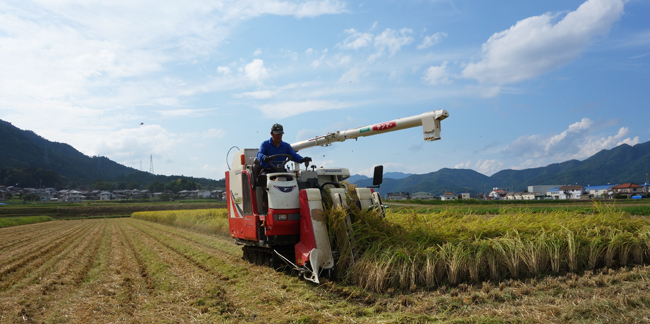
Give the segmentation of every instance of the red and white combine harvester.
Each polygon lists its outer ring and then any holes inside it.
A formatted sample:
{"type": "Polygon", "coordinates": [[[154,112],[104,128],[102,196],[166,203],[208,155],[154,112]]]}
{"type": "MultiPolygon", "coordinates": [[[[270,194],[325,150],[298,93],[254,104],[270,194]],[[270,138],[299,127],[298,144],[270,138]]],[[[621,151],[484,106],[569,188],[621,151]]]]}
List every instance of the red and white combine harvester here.
{"type": "MultiPolygon", "coordinates": [[[[235,153],[231,169],[225,173],[230,234],[239,245],[243,245],[244,258],[254,263],[275,266],[280,262],[288,263],[307,280],[318,283],[323,270],[330,270],[334,267],[338,254],[335,247],[331,247],[326,220],[324,214],[323,197],[329,194],[334,207],[347,207],[347,189],[341,183],[350,176],[349,169],[335,167],[306,169],[301,171],[295,164],[292,170],[286,171],[285,166],[291,157],[286,154],[286,160],[273,166],[278,171],[260,176],[260,164],[256,157],[259,149],[242,149],[235,153]]],[[[424,141],[434,141],[440,139],[440,122],[449,116],[447,110],[437,110],[419,115],[352,129],[330,133],[290,145],[296,151],[316,146],[326,146],[332,143],[390,132],[419,126],[423,126],[424,141]]],[[[356,188],[356,196],[360,200],[354,203],[363,209],[374,208],[382,209],[380,195],[369,188],[356,188]]],[[[383,167],[378,165],[375,169],[373,184],[376,189],[382,181],[383,167]]],[[[347,217],[348,235],[352,233],[351,222],[347,217]]],[[[352,240],[351,236],[337,240],[352,240]]],[[[274,161],[276,156],[271,156],[269,160],[274,161]]]]}

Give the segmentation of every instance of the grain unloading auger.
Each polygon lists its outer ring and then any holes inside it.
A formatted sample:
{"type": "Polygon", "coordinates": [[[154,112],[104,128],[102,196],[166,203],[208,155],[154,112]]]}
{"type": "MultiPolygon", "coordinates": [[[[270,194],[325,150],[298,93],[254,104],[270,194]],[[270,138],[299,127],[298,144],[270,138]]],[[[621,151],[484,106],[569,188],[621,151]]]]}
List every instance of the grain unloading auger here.
{"type": "MultiPolygon", "coordinates": [[[[289,159],[274,166],[276,172],[260,175],[260,164],[256,157],[259,149],[243,149],[234,154],[231,170],[225,173],[227,192],[227,203],[230,232],[237,244],[243,245],[244,258],[254,263],[276,266],[283,262],[292,265],[305,279],[318,283],[322,272],[333,268],[340,252],[331,246],[323,204],[326,194],[330,197],[334,208],[347,208],[348,190],[340,183],[351,176],[347,168],[316,168],[301,170],[296,166],[288,172],[284,168],[289,159]]],[[[424,141],[434,141],[440,139],[440,122],[449,116],[447,110],[437,110],[418,115],[328,134],[292,144],[292,148],[297,151],[316,146],[326,146],[332,143],[390,132],[408,128],[423,126],[424,141]]],[[[361,209],[377,208],[383,212],[380,195],[371,188],[356,188],[357,204],[361,209]]],[[[337,242],[353,242],[351,221],[348,214],[346,218],[346,234],[336,238],[337,242]]],[[[383,168],[379,165],[375,170],[373,185],[378,186],[382,181],[383,168]]],[[[353,250],[349,256],[354,261],[353,250]]]]}

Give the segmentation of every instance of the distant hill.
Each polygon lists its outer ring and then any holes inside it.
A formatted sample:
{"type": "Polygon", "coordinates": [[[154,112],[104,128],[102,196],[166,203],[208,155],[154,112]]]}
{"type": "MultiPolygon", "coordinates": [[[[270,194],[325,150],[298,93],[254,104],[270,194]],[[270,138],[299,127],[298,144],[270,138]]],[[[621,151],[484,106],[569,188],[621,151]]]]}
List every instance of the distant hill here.
{"type": "MultiPolygon", "coordinates": [[[[390,178],[391,179],[403,179],[412,175],[413,174],[398,172],[385,172],[383,176],[384,179],[390,178]]],[[[346,180],[350,182],[350,183],[354,183],[363,180],[368,179],[372,179],[366,176],[357,174],[351,176],[346,180]]]]}
{"type": "MultiPolygon", "coordinates": [[[[597,185],[611,183],[623,183],[627,182],[644,183],[646,178],[646,174],[650,172],[650,141],[632,146],[624,144],[609,150],[602,150],[584,161],[572,160],[543,167],[521,170],[502,170],[489,177],[472,170],[462,169],[449,169],[445,168],[435,172],[419,175],[412,175],[403,179],[386,179],[378,191],[383,194],[390,192],[412,192],[424,191],[439,195],[446,191],[455,193],[463,191],[468,191],[473,194],[489,192],[493,187],[507,188],[517,191],[523,191],[528,185],[564,184],[597,185]]],[[[372,179],[362,179],[353,183],[362,186],[371,186],[372,179]]]]}
{"type": "Polygon", "coordinates": [[[403,179],[408,177],[412,175],[413,174],[398,172],[386,172],[383,177],[385,178],[398,179],[403,179]]]}
{"type": "MultiPolygon", "coordinates": [[[[169,176],[155,175],[122,165],[105,157],[98,156],[90,157],[85,155],[66,143],[52,142],[28,130],[22,130],[5,121],[0,119],[0,169],[16,168],[21,169],[33,169],[23,172],[28,173],[40,174],[34,169],[50,170],[61,176],[64,183],[56,183],[60,186],[69,185],[85,185],[90,184],[97,180],[129,183],[134,182],[144,186],[156,181],[164,183],[180,178],[194,181],[205,187],[215,187],[221,185],[216,180],[178,176],[169,176]]],[[[37,183],[25,183],[21,186],[37,186],[37,183]]],[[[14,184],[4,184],[4,179],[0,179],[0,184],[9,185],[14,184]]],[[[55,185],[40,183],[44,185],[55,185]]]]}

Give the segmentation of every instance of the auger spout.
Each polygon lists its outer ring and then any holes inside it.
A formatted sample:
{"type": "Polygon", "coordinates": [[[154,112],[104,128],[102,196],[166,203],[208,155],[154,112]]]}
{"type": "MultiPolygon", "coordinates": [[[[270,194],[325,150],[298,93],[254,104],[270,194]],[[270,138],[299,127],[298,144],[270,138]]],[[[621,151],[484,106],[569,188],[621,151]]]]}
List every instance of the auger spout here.
{"type": "Polygon", "coordinates": [[[292,148],[296,151],[316,146],[326,146],[336,142],[342,142],[346,140],[369,136],[415,127],[422,126],[424,139],[426,141],[432,141],[439,140],[441,127],[440,122],[450,116],[445,109],[441,109],[414,116],[396,119],[391,121],[369,125],[337,132],[315,137],[311,139],[291,144],[292,148]]]}

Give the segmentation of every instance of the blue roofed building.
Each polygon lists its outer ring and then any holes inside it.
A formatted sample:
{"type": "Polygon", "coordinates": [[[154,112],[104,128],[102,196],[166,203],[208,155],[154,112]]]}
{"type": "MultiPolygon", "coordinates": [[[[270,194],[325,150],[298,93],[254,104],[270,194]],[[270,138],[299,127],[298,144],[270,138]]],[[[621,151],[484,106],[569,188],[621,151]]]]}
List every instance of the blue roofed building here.
{"type": "Polygon", "coordinates": [[[619,184],[609,184],[605,185],[586,186],[585,191],[589,194],[590,198],[611,198],[613,193],[613,192],[611,188],[618,185],[619,184]]]}

